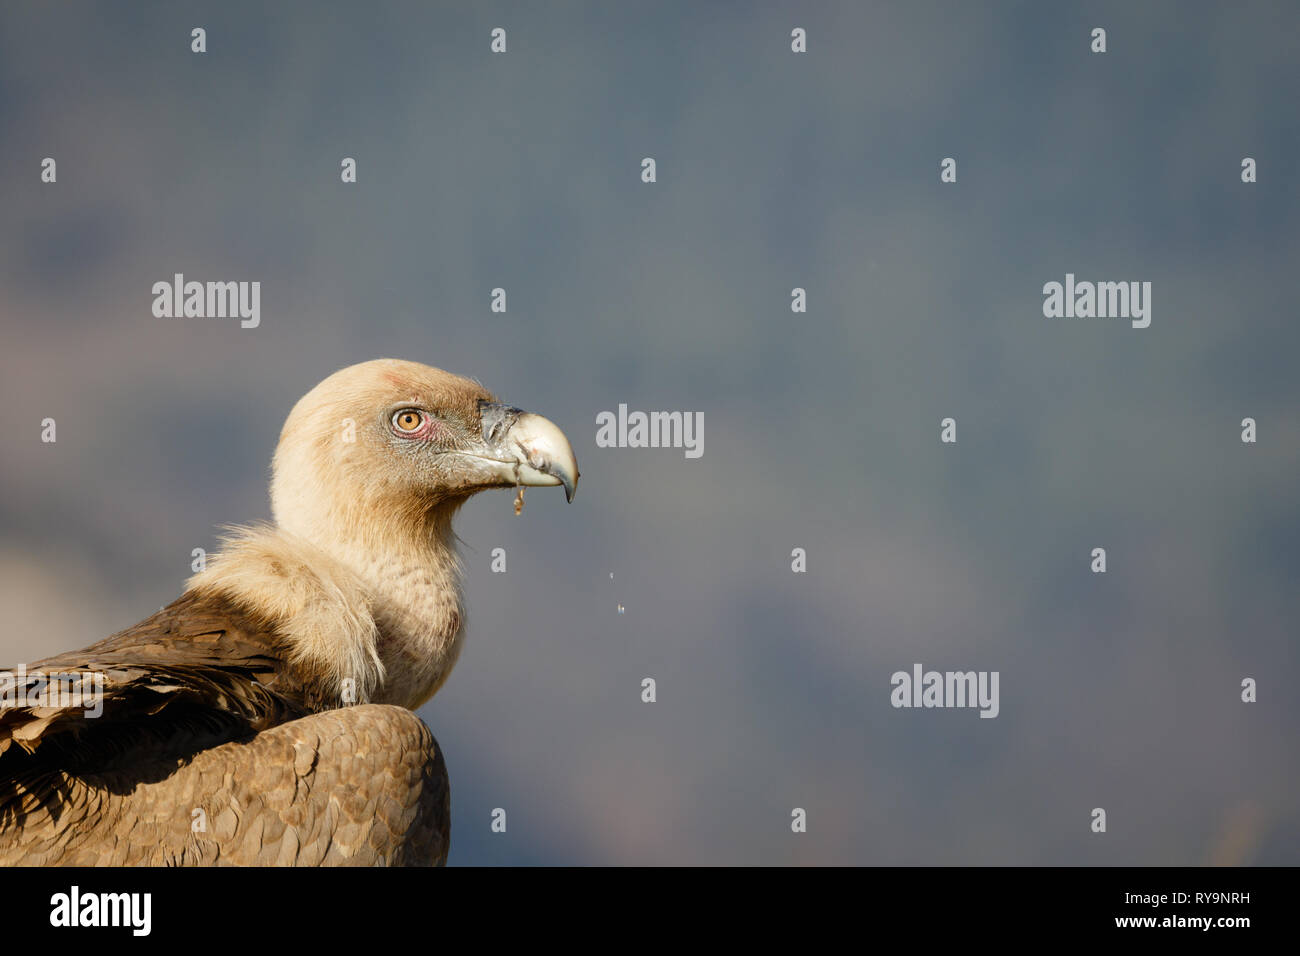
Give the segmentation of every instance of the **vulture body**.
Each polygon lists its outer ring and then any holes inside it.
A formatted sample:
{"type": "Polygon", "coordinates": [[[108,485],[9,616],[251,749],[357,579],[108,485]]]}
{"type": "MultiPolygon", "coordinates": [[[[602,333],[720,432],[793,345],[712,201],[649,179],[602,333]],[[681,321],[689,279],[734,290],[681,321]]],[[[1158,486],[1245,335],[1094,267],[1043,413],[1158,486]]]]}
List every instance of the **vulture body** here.
{"type": "Polygon", "coordinates": [[[381,359],[344,369],[328,378],[297,403],[283,429],[273,465],[273,525],[239,529],[176,601],[136,625],[93,645],[0,674],[0,865],[437,865],[448,853],[449,785],[443,757],[427,727],[412,712],[443,684],[458,655],[464,622],[450,519],[469,495],[494,486],[563,485],[570,500],[579,474],[572,450],[559,428],[545,419],[499,403],[475,382],[417,363],[381,359]]]}

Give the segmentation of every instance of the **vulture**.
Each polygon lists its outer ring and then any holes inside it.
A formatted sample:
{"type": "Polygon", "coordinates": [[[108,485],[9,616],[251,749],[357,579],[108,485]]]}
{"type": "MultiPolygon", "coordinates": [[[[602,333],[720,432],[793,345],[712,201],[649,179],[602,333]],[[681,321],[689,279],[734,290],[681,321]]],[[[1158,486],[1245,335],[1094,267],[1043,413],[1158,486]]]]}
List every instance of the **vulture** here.
{"type": "Polygon", "coordinates": [[[150,617],[89,647],[0,673],[0,865],[442,865],[449,846],[449,786],[443,757],[429,730],[413,711],[440,689],[458,657],[465,623],[452,521],[463,502],[483,489],[561,485],[571,501],[579,475],[573,450],[560,428],[545,418],[500,402],[476,382],[417,362],[383,359],[342,368],[298,401],[283,426],[272,464],[272,524],[236,527],[179,598],[150,617]]]}

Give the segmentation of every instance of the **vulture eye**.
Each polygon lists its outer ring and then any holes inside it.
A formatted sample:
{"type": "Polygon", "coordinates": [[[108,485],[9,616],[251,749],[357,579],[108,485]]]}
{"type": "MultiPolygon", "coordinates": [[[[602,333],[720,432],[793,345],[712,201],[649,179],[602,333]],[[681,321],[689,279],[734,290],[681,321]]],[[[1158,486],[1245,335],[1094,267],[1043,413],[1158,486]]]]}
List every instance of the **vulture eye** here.
{"type": "Polygon", "coordinates": [[[392,420],[394,428],[400,433],[412,433],[419,429],[425,420],[424,414],[416,409],[406,408],[395,413],[392,420]]]}

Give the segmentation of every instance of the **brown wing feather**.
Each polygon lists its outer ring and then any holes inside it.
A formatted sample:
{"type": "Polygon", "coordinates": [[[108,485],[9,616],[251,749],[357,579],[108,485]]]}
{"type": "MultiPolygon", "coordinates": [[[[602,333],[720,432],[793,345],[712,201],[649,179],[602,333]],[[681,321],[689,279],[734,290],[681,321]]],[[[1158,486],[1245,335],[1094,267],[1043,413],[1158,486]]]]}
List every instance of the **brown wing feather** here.
{"type": "Polygon", "coordinates": [[[38,792],[59,792],[59,799],[40,801],[31,790],[20,826],[0,827],[0,865],[439,865],[445,862],[449,837],[449,789],[443,756],[429,731],[413,712],[390,705],[362,705],[311,715],[238,740],[203,749],[181,765],[155,754],[141,756],[129,767],[73,776],[57,773],[38,792]]]}
{"type": "MultiPolygon", "coordinates": [[[[21,827],[33,808],[67,802],[79,778],[121,769],[143,781],[162,776],[207,748],[248,736],[327,706],[310,676],[285,665],[276,629],[227,599],[188,593],[147,619],[87,648],[51,657],[25,667],[25,675],[0,702],[0,842],[9,828],[21,827]],[[70,699],[53,695],[52,675],[65,675],[81,681],[82,696],[70,699]]],[[[111,781],[129,790],[130,779],[113,777],[111,781]]]]}
{"type": "Polygon", "coordinates": [[[94,717],[82,701],[29,698],[0,710],[0,864],[59,865],[442,863],[447,851],[449,812],[446,768],[430,733],[413,713],[397,707],[369,705],[339,709],[322,675],[294,665],[275,627],[226,598],[190,592],[141,623],[87,648],[30,664],[20,690],[31,691],[39,675],[102,676],[101,713],[94,717]],[[211,829],[193,829],[201,814],[211,829]]]}
{"type": "Polygon", "coordinates": [[[16,744],[29,753],[67,734],[96,739],[117,734],[143,719],[180,708],[210,710],[227,717],[230,725],[256,731],[337,704],[328,700],[318,679],[288,664],[276,628],[228,599],[190,592],[145,620],[85,649],[54,656],[27,666],[25,682],[11,692],[10,701],[19,700],[18,706],[0,706],[0,756],[16,744]],[[82,679],[81,690],[97,690],[102,713],[75,697],[70,707],[51,697],[56,686],[48,677],[57,674],[82,679]]]}

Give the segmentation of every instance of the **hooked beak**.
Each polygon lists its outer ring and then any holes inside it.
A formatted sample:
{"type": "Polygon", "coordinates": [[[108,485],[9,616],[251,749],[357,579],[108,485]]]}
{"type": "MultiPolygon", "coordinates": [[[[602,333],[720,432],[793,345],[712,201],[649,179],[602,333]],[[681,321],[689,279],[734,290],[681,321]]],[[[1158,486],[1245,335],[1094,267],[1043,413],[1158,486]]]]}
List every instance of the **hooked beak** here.
{"type": "Polygon", "coordinates": [[[573,500],[579,475],[576,458],[566,437],[554,423],[543,417],[505,404],[479,401],[483,442],[488,453],[484,460],[492,472],[506,484],[528,486],[564,486],[567,502],[573,500]]]}

